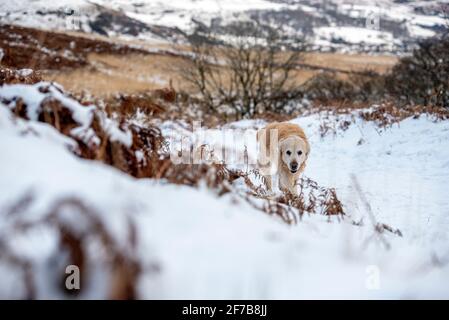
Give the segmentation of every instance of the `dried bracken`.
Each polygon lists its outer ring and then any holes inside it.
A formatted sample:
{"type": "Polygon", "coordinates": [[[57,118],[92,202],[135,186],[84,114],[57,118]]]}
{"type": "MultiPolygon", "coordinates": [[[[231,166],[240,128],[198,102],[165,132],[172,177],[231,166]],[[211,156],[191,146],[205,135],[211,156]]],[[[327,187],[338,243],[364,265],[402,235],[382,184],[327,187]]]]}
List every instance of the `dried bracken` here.
{"type": "Polygon", "coordinates": [[[390,101],[376,105],[358,104],[338,104],[335,106],[320,106],[308,111],[312,113],[316,112],[321,114],[321,121],[319,130],[321,137],[331,134],[335,135],[339,132],[344,132],[360,118],[366,122],[373,122],[378,127],[382,129],[397,125],[403,120],[409,118],[417,119],[422,116],[426,116],[433,121],[440,121],[449,119],[449,109],[441,107],[417,105],[410,105],[399,107],[390,101]]]}
{"type": "MultiPolygon", "coordinates": [[[[67,258],[66,265],[74,265],[78,267],[80,274],[80,285],[79,290],[69,290],[65,283],[67,275],[64,267],[51,274],[54,278],[47,283],[55,285],[53,289],[60,297],[79,296],[88,296],[87,290],[92,290],[91,286],[87,285],[84,281],[93,282],[93,270],[104,264],[108,264],[109,278],[108,284],[105,294],[105,298],[116,299],[132,299],[137,298],[137,282],[144,265],[138,260],[135,251],[136,229],[129,217],[127,243],[119,243],[106,227],[101,214],[90,207],[77,198],[64,198],[57,201],[41,219],[36,221],[29,221],[24,219],[23,211],[9,220],[10,227],[0,236],[0,261],[12,264],[22,271],[25,294],[22,298],[31,299],[42,297],[43,292],[39,292],[33,270],[34,265],[33,261],[21,255],[8,245],[6,239],[12,239],[28,231],[45,227],[56,231],[59,239],[59,246],[54,253],[61,259],[67,258]],[[88,246],[96,241],[104,254],[93,256],[89,253],[88,246]],[[70,223],[70,221],[84,221],[87,223],[70,223]]],[[[30,196],[27,194],[11,207],[22,206],[22,202],[29,202],[30,196]]],[[[159,268],[153,267],[145,271],[157,272],[159,268]]]]}
{"type": "Polygon", "coordinates": [[[290,206],[297,209],[300,215],[305,213],[310,214],[322,214],[328,216],[334,216],[338,218],[343,217],[345,214],[342,204],[338,198],[335,189],[320,187],[316,182],[309,178],[303,176],[298,183],[300,191],[299,195],[285,194],[281,201],[290,206]]]}
{"type": "MultiPolygon", "coordinates": [[[[162,147],[163,139],[159,131],[154,125],[143,128],[131,125],[126,125],[124,121],[118,123],[107,118],[106,114],[92,105],[84,106],[73,97],[62,91],[59,87],[46,83],[36,83],[38,91],[47,95],[35,109],[37,121],[49,124],[65,135],[69,136],[77,142],[77,147],[74,151],[78,156],[89,159],[98,160],[116,167],[136,177],[154,177],[157,171],[154,167],[159,161],[158,150],[162,147]],[[79,113],[88,115],[86,123],[80,124],[79,113]]],[[[8,105],[12,112],[21,118],[28,119],[30,106],[18,95],[7,99],[0,95],[0,101],[8,105]]]]}
{"type": "Polygon", "coordinates": [[[15,84],[19,83],[24,84],[33,84],[42,81],[41,75],[37,72],[31,69],[15,69],[0,67],[0,86],[7,84],[15,84]]]}
{"type": "Polygon", "coordinates": [[[106,102],[108,106],[108,110],[110,114],[116,113],[126,118],[133,117],[139,112],[143,114],[148,117],[153,117],[165,112],[166,110],[164,106],[159,103],[156,99],[155,95],[149,92],[144,93],[136,94],[121,94],[115,97],[108,98],[106,102]]]}
{"type": "Polygon", "coordinates": [[[285,222],[289,224],[297,224],[303,214],[320,214],[339,219],[344,217],[345,214],[343,206],[337,196],[336,189],[320,187],[316,182],[309,178],[304,177],[299,180],[298,185],[300,191],[298,195],[289,194],[284,192],[279,196],[274,196],[268,192],[262,176],[259,176],[257,170],[252,170],[246,173],[239,171],[228,171],[231,183],[238,178],[242,178],[248,190],[245,194],[244,198],[254,207],[265,212],[270,215],[274,215],[279,217],[285,222]],[[249,178],[251,174],[261,181],[261,184],[256,186],[249,178]],[[264,205],[258,205],[256,200],[262,200],[264,205]]]}
{"type": "Polygon", "coordinates": [[[374,107],[370,110],[362,110],[358,113],[362,119],[366,121],[374,121],[381,127],[388,127],[401,121],[407,118],[418,118],[423,115],[427,116],[435,121],[445,120],[449,119],[449,109],[441,107],[427,106],[420,105],[399,107],[392,103],[384,103],[374,107]]]}
{"type": "MultiPolygon", "coordinates": [[[[149,118],[166,113],[167,109],[154,110],[152,105],[163,101],[169,104],[172,97],[154,94],[120,96],[121,101],[116,105],[109,104],[110,111],[92,104],[88,99],[82,100],[66,92],[62,88],[50,83],[38,82],[20,88],[34,87],[46,97],[32,109],[36,111],[34,118],[29,116],[30,106],[25,97],[20,95],[4,97],[0,94],[0,102],[19,118],[48,124],[64,135],[73,139],[76,148],[72,150],[79,157],[103,162],[137,178],[151,178],[162,183],[181,185],[211,190],[217,197],[225,196],[232,201],[247,203],[261,212],[276,218],[289,225],[300,224],[305,215],[319,215],[330,221],[351,221],[335,189],[321,186],[315,181],[303,176],[298,182],[298,195],[285,193],[275,194],[268,191],[263,178],[256,169],[232,170],[223,163],[177,164],[171,159],[168,145],[159,128],[149,123],[144,125],[129,120],[140,110],[147,108],[149,118]],[[79,112],[92,115],[80,123],[79,112]]],[[[24,299],[42,298],[45,294],[36,277],[36,263],[18,252],[7,240],[22,235],[29,230],[36,230],[43,227],[51,229],[57,240],[56,248],[51,258],[58,262],[49,282],[58,298],[84,298],[89,295],[96,270],[105,268],[108,280],[103,293],[103,298],[120,299],[131,299],[140,298],[138,286],[142,277],[152,273],[158,274],[162,269],[159,261],[143,262],[137,254],[140,241],[137,228],[129,212],[119,212],[124,218],[125,237],[115,238],[108,226],[107,214],[78,197],[63,197],[50,204],[48,211],[34,214],[36,197],[33,190],[26,190],[22,196],[1,211],[10,225],[0,232],[0,263],[13,266],[18,273],[24,299]],[[62,266],[77,265],[81,274],[81,290],[67,290],[66,283],[67,275],[62,266]],[[98,247],[98,257],[88,249],[93,241],[98,247]],[[36,220],[25,219],[33,216],[42,217],[36,220]],[[78,223],[69,223],[74,219],[78,223]]],[[[383,106],[369,111],[359,110],[361,117],[368,121],[375,121],[382,126],[392,125],[394,120],[423,114],[425,110],[436,119],[446,119],[446,113],[439,109],[423,109],[417,108],[398,111],[392,106],[383,106]],[[392,117],[384,120],[386,114],[392,117]]],[[[390,247],[385,233],[401,236],[401,231],[374,219],[368,203],[362,199],[372,220],[373,235],[365,241],[365,245],[378,238],[386,248],[390,247]]],[[[332,112],[324,116],[323,135],[349,129],[356,116],[353,109],[349,117],[340,116],[332,125],[332,112]]],[[[25,83],[34,83],[31,79],[24,78],[17,81],[25,83]]],[[[352,224],[360,226],[364,220],[352,224]]],[[[248,164],[247,152],[244,163],[248,164]]]]}

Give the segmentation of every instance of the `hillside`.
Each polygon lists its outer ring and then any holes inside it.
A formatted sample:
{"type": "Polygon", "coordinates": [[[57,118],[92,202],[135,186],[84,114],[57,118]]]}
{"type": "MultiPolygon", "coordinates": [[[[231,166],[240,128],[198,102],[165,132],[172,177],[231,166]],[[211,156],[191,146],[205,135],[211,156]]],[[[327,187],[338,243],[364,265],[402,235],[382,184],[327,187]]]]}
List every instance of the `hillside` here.
{"type": "Polygon", "coordinates": [[[202,30],[209,29],[222,35],[224,39],[232,39],[234,27],[248,20],[257,20],[282,27],[286,35],[297,34],[307,37],[312,50],[325,51],[360,52],[380,52],[401,53],[410,51],[417,40],[434,36],[440,34],[446,25],[440,8],[449,2],[446,1],[400,1],[386,0],[370,1],[334,0],[330,1],[318,0],[297,1],[291,0],[264,0],[236,1],[223,0],[141,1],[66,0],[57,2],[42,0],[37,1],[21,0],[20,1],[0,3],[0,18],[3,23],[10,23],[33,27],[43,26],[47,29],[78,31],[109,36],[118,36],[128,39],[141,39],[158,43],[185,42],[186,37],[196,29],[202,30]]]}

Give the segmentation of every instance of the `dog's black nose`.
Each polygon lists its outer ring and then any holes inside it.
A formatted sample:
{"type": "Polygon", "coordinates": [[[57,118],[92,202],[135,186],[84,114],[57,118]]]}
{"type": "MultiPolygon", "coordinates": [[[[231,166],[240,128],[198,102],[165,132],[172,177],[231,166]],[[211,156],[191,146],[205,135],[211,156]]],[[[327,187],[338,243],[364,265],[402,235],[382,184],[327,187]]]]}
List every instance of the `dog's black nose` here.
{"type": "Polygon", "coordinates": [[[291,164],[291,168],[294,172],[295,171],[298,169],[298,163],[294,162],[292,163],[291,164]]]}

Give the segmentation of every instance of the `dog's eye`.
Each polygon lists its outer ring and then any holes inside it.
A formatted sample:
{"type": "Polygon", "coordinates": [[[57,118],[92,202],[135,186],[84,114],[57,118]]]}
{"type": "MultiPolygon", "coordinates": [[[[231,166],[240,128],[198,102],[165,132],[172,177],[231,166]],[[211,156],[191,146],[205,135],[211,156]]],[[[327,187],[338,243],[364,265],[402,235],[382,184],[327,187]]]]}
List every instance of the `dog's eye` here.
{"type": "Polygon", "coordinates": [[[300,155],[302,154],[302,153],[301,149],[300,151],[297,152],[299,156],[300,155]]]}
{"type": "Polygon", "coordinates": [[[291,151],[289,150],[287,150],[286,153],[289,157],[291,155],[291,151]]]}

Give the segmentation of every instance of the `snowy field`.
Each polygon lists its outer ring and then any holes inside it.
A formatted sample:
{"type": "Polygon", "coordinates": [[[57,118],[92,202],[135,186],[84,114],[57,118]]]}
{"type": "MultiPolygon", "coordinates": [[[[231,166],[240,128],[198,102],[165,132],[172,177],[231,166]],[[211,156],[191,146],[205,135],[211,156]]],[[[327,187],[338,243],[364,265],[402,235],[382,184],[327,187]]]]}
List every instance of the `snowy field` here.
{"type": "MultiPolygon", "coordinates": [[[[232,193],[219,197],[205,187],[196,188],[174,185],[151,179],[135,179],[109,166],[93,161],[80,159],[71,152],[75,142],[46,124],[15,118],[7,105],[0,104],[0,244],[32,264],[38,298],[62,298],[54,274],[65,260],[58,248],[58,234],[47,225],[19,229],[16,224],[26,225],[44,218],[61,198],[67,197],[79,199],[93,210],[114,238],[119,250],[139,258],[143,266],[138,282],[138,298],[240,299],[345,298],[367,299],[374,298],[449,298],[449,201],[446,189],[449,178],[449,121],[435,122],[425,116],[415,119],[409,118],[382,130],[374,122],[365,122],[355,114],[339,117],[355,120],[348,129],[321,136],[320,125],[324,121],[337,121],[320,113],[291,120],[303,127],[310,139],[312,151],[304,174],[326,187],[335,187],[346,213],[343,219],[331,218],[321,215],[304,215],[298,224],[289,226],[278,218],[266,215],[232,193]],[[402,236],[387,232],[380,234],[374,231],[373,220],[401,230],[402,236]],[[129,240],[129,223],[136,227],[135,240],[129,240]]],[[[89,276],[89,290],[83,290],[81,298],[106,298],[108,282],[106,270],[101,264],[104,253],[93,238],[88,251],[94,253],[87,263],[96,266],[89,276]]],[[[0,251],[0,298],[22,298],[26,288],[20,269],[2,256],[0,251]]],[[[78,214],[76,207],[67,206],[63,211],[62,219],[73,228],[82,230],[89,222],[78,214]]],[[[262,126],[263,122],[246,120],[226,126],[252,129],[262,126]]],[[[9,95],[16,89],[7,85],[0,88],[0,98],[9,95]]],[[[167,132],[172,123],[161,123],[162,132],[167,132]]],[[[72,109],[80,106],[64,100],[72,109]]],[[[79,122],[86,122],[85,114],[79,122]]]]}

